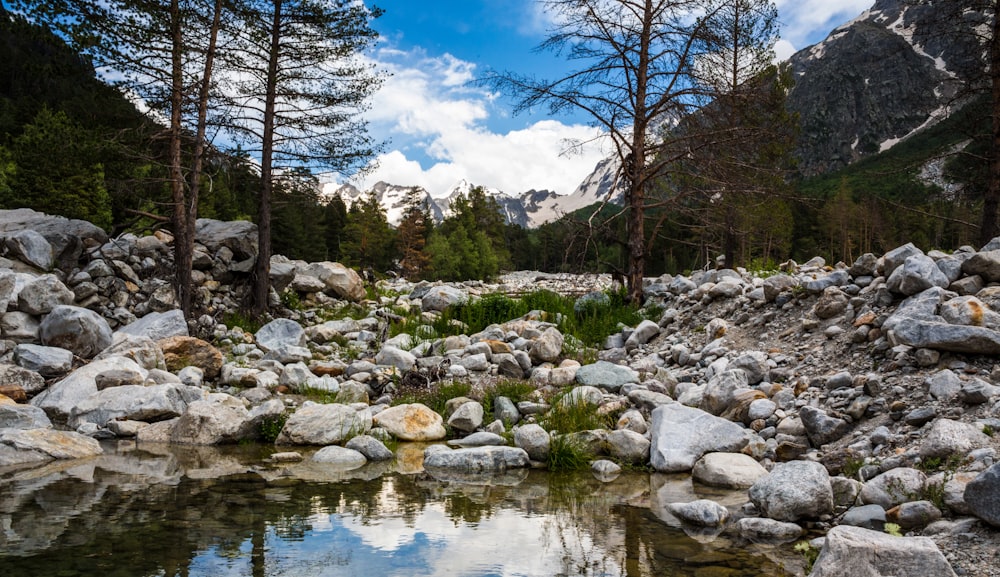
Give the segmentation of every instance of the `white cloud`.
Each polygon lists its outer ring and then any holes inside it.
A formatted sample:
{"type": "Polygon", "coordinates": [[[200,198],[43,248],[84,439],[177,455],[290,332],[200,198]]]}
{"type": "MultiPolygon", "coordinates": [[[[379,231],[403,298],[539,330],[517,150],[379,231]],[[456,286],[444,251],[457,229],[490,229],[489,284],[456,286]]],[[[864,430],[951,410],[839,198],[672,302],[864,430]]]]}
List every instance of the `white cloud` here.
{"type": "Polygon", "coordinates": [[[848,21],[873,6],[873,0],[776,0],[782,26],[782,37],[789,43],[800,49],[821,39],[835,27],[848,21]],[[820,38],[815,38],[818,32],[820,38]]]}
{"type": "Polygon", "coordinates": [[[382,180],[393,184],[422,186],[436,196],[443,195],[462,178],[479,185],[498,188],[510,194],[517,194],[530,189],[548,189],[564,194],[571,193],[606,154],[598,145],[585,146],[580,154],[564,155],[572,141],[591,141],[600,135],[596,129],[582,125],[569,125],[553,120],[542,120],[520,128],[499,132],[489,128],[490,120],[506,119],[506,110],[493,107],[497,95],[469,83],[475,76],[475,65],[448,54],[433,58],[419,51],[406,53],[391,49],[379,52],[380,66],[392,74],[373,99],[369,117],[373,134],[391,136],[393,150],[378,157],[378,168],[364,175],[356,184],[363,188],[382,180]]]}

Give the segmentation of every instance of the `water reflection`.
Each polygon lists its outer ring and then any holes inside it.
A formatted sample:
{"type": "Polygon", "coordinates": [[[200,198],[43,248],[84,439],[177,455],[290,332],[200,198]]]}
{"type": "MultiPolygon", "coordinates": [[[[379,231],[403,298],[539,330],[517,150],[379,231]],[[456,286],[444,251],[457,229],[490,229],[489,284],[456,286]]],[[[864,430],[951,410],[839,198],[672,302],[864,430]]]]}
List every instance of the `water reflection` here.
{"type": "Polygon", "coordinates": [[[0,563],[6,576],[312,576],[380,575],[420,576],[580,575],[633,577],[659,575],[710,577],[788,574],[781,565],[794,566],[798,560],[787,550],[752,549],[725,536],[689,537],[663,507],[667,501],[701,497],[688,478],[633,474],[603,485],[588,474],[560,475],[532,472],[469,483],[437,480],[424,473],[401,474],[376,467],[340,472],[309,463],[264,468],[259,448],[243,447],[222,451],[206,448],[124,447],[92,460],[0,473],[0,563]]]}

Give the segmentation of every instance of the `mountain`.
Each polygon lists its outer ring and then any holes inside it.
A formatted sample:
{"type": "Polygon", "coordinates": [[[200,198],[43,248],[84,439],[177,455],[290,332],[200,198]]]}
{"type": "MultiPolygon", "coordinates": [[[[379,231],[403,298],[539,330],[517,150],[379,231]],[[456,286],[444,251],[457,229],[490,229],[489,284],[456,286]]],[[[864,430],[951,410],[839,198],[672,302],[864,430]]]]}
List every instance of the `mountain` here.
{"type": "Polygon", "coordinates": [[[385,209],[388,223],[397,227],[408,207],[407,198],[410,193],[415,190],[422,205],[429,207],[432,216],[437,223],[443,220],[444,216],[440,207],[425,189],[417,186],[399,186],[380,181],[373,185],[369,191],[363,191],[350,184],[339,185],[329,184],[325,186],[322,195],[327,198],[331,198],[335,195],[339,194],[348,209],[368,192],[374,192],[381,206],[385,209]]]}
{"type": "Polygon", "coordinates": [[[833,30],[822,42],[799,51],[789,59],[796,82],[788,97],[788,107],[799,114],[801,132],[797,148],[801,170],[806,175],[813,175],[844,167],[865,157],[886,151],[897,143],[951,115],[969,100],[967,88],[982,76],[982,45],[974,29],[987,23],[983,15],[973,12],[951,12],[960,3],[944,1],[916,3],[912,0],[877,0],[873,7],[853,20],[833,30]]]}

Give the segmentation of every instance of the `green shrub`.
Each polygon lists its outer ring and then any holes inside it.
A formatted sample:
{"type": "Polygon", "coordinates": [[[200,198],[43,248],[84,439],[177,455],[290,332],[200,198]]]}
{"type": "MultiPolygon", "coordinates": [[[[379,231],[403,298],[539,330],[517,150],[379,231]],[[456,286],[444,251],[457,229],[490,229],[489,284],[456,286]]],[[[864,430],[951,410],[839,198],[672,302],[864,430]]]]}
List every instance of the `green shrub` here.
{"type": "Polygon", "coordinates": [[[580,443],[565,435],[553,435],[550,440],[550,447],[547,464],[549,471],[570,471],[583,469],[589,465],[589,457],[585,448],[580,443]]]}
{"type": "Polygon", "coordinates": [[[277,439],[287,420],[288,416],[285,414],[274,416],[266,417],[262,420],[259,426],[259,436],[263,442],[272,443],[277,439]]]}
{"type": "Polygon", "coordinates": [[[402,389],[392,403],[394,405],[420,403],[440,414],[444,413],[447,401],[457,397],[468,396],[471,391],[471,384],[467,382],[438,382],[425,389],[402,389]]]}
{"type": "Polygon", "coordinates": [[[558,397],[553,403],[552,407],[540,422],[541,426],[550,432],[557,431],[562,434],[593,430],[610,428],[613,424],[609,416],[598,414],[597,407],[584,402],[570,403],[560,403],[558,397]]]}

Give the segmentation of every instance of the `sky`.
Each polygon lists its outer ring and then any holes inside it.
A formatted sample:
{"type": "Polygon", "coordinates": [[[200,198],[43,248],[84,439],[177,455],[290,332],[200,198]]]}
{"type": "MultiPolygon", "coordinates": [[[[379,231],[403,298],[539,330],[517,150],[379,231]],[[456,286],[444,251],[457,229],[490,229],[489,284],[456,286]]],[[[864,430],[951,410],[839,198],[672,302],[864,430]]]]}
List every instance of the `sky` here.
{"type": "MultiPolygon", "coordinates": [[[[513,115],[511,99],[475,82],[492,69],[555,79],[570,70],[568,63],[552,54],[535,51],[550,29],[550,21],[536,0],[378,0],[374,3],[385,11],[372,25],[381,37],[372,57],[389,76],[372,101],[368,117],[370,135],[386,144],[374,170],[349,181],[363,190],[380,180],[401,186],[422,186],[434,196],[444,196],[460,179],[515,195],[534,188],[569,195],[611,150],[597,138],[599,134],[582,114],[550,117],[544,109],[513,115]],[[579,142],[592,142],[581,148],[570,145],[579,142]]],[[[780,60],[824,38],[832,29],[858,16],[872,5],[874,0],[776,0],[781,24],[781,39],[774,48],[780,60]]]]}

